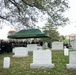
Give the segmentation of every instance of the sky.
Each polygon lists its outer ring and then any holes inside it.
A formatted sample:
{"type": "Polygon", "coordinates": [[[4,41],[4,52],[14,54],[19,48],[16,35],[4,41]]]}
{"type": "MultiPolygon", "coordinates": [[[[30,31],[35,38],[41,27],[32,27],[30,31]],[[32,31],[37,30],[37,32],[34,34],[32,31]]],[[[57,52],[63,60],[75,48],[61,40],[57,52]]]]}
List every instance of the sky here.
{"type": "Polygon", "coordinates": [[[7,36],[9,31],[11,30],[15,30],[13,29],[11,29],[11,27],[7,25],[5,25],[5,27],[4,25],[2,29],[0,29],[0,39],[2,39],[7,40],[7,36]]]}
{"type": "MultiPolygon", "coordinates": [[[[65,16],[69,17],[70,21],[70,24],[67,25],[63,27],[59,27],[58,30],[58,31],[60,34],[61,35],[65,35],[63,36],[68,35],[74,33],[76,34],[76,0],[68,0],[69,2],[70,9],[66,11],[68,12],[65,13],[65,16]]],[[[0,29],[0,39],[7,39],[7,35],[8,31],[12,30],[11,27],[10,27],[7,25],[3,25],[3,29],[0,29]]],[[[41,23],[38,24],[43,26],[43,23],[39,22],[41,23]]]]}
{"type": "Polygon", "coordinates": [[[70,9],[65,13],[65,16],[69,17],[70,21],[70,24],[67,25],[63,27],[59,27],[58,30],[61,35],[68,35],[73,33],[76,34],[76,0],[69,0],[70,4],[69,2],[70,9]]]}

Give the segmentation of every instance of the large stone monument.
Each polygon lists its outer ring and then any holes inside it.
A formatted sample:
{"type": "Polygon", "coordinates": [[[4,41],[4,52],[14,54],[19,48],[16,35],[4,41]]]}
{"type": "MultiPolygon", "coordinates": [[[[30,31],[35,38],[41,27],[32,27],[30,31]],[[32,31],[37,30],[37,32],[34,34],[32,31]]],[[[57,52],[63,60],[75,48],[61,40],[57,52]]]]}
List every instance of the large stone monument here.
{"type": "Polygon", "coordinates": [[[42,68],[40,69],[44,68],[42,69],[47,68],[54,68],[54,64],[52,64],[52,58],[51,51],[49,50],[36,50],[38,51],[33,51],[33,63],[30,64],[30,68],[42,68]]]}
{"type": "Polygon", "coordinates": [[[66,64],[67,69],[76,69],[76,51],[71,51],[69,57],[69,64],[66,64]]]}

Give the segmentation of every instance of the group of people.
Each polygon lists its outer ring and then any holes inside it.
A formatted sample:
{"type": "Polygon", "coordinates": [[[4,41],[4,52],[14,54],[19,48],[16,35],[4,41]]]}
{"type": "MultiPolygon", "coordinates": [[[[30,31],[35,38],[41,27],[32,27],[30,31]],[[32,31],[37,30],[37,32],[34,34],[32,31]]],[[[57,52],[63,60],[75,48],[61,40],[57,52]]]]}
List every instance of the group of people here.
{"type": "MultiPolygon", "coordinates": [[[[26,40],[24,41],[22,41],[18,40],[20,41],[13,40],[3,41],[5,40],[0,40],[0,54],[4,53],[4,52],[8,53],[12,52],[13,48],[16,47],[27,47],[28,44],[37,44],[39,46],[43,46],[44,43],[42,43],[44,42],[40,40],[36,41],[32,40],[31,42],[26,40]]],[[[48,47],[51,48],[51,43],[48,43],[48,47]]]]}
{"type": "Polygon", "coordinates": [[[27,47],[27,44],[36,44],[42,46],[43,46],[43,42],[41,41],[35,42],[33,39],[31,42],[27,41],[12,41],[14,40],[11,41],[7,40],[9,41],[0,40],[0,54],[4,53],[5,52],[9,53],[13,51],[11,50],[15,47],[27,47]]]}
{"type": "Polygon", "coordinates": [[[0,54],[1,54],[5,52],[10,53],[8,52],[12,52],[12,43],[8,41],[0,40],[0,54]]]}
{"type": "Polygon", "coordinates": [[[72,47],[71,46],[71,44],[69,43],[64,43],[63,45],[67,47],[66,48],[72,47]]]}

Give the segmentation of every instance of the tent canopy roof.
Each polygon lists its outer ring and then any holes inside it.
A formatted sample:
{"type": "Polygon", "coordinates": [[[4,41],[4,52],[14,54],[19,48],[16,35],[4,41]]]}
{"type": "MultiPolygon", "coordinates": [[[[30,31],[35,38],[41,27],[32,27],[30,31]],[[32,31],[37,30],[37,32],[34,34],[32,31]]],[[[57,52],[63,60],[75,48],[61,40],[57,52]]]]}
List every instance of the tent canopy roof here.
{"type": "Polygon", "coordinates": [[[20,30],[20,31],[12,35],[9,35],[8,38],[14,39],[18,39],[31,38],[36,38],[49,37],[44,33],[42,32],[38,29],[29,29],[27,30],[23,29],[25,30],[20,30]]]}

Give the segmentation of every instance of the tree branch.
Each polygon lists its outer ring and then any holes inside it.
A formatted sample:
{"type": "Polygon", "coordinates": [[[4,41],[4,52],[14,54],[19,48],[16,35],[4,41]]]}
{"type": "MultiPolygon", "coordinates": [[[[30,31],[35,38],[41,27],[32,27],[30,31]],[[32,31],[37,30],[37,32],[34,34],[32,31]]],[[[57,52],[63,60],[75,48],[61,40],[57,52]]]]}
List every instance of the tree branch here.
{"type": "Polygon", "coordinates": [[[29,6],[32,7],[34,6],[34,3],[30,4],[23,0],[22,1],[24,4],[29,6]]]}
{"type": "Polygon", "coordinates": [[[16,6],[19,12],[19,15],[21,10],[18,3],[14,0],[8,0],[15,6],[16,6]]]}
{"type": "Polygon", "coordinates": [[[8,20],[7,19],[6,17],[5,19],[5,17],[0,15],[0,19],[8,20]]]}

